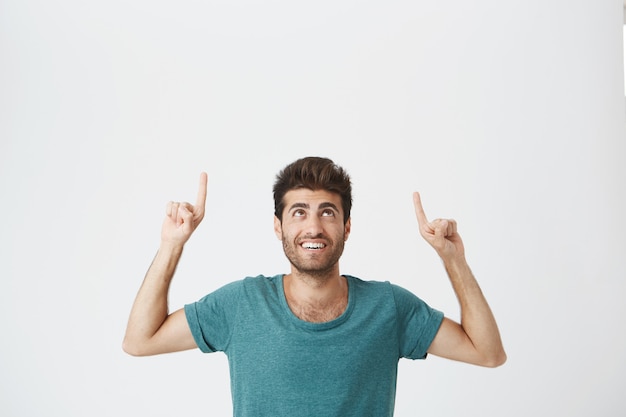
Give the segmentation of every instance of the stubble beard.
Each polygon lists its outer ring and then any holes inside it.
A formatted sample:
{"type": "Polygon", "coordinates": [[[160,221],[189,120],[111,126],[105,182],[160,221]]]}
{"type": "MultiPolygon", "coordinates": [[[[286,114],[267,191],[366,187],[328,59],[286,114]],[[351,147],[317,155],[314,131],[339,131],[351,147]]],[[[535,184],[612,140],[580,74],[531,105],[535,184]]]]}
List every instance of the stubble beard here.
{"type": "Polygon", "coordinates": [[[327,243],[326,249],[331,249],[330,254],[323,254],[328,259],[317,259],[314,255],[313,259],[304,259],[298,254],[299,244],[295,241],[289,240],[284,234],[282,239],[284,252],[289,261],[292,266],[293,270],[302,275],[308,276],[320,282],[325,281],[331,277],[331,273],[335,270],[337,264],[344,250],[344,240],[342,235],[336,242],[324,236],[317,236],[314,238],[323,238],[327,243]]]}

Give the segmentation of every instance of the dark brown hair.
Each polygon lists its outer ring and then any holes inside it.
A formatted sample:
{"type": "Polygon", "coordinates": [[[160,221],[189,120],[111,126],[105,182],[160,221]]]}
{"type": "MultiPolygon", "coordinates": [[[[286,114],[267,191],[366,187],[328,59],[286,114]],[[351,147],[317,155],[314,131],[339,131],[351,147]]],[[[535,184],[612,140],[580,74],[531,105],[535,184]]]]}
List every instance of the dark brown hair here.
{"type": "Polygon", "coordinates": [[[327,158],[317,157],[304,157],[288,165],[277,174],[273,189],[275,208],[275,214],[278,219],[282,221],[282,216],[284,208],[284,197],[287,192],[294,189],[305,188],[312,190],[324,190],[339,194],[341,198],[344,218],[344,225],[350,217],[352,202],[352,190],[350,178],[346,171],[331,160],[327,158]]]}

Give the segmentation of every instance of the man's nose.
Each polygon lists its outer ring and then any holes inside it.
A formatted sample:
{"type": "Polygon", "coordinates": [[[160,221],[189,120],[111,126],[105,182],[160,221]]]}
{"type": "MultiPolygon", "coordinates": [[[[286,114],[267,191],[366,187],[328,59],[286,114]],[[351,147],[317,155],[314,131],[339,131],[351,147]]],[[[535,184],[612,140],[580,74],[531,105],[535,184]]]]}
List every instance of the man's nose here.
{"type": "Polygon", "coordinates": [[[322,234],[323,229],[321,220],[319,216],[309,216],[307,219],[305,228],[306,226],[307,235],[317,236],[322,234]]]}

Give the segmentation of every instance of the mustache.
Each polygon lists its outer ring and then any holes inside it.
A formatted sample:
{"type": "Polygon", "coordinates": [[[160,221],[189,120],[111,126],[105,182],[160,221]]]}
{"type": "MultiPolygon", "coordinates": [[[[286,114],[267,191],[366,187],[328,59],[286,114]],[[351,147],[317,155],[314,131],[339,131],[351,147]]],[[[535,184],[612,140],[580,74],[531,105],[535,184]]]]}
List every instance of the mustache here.
{"type": "Polygon", "coordinates": [[[298,241],[301,242],[307,240],[311,240],[320,239],[318,240],[332,241],[326,235],[322,233],[319,233],[315,235],[311,234],[307,234],[299,238],[298,241]]]}

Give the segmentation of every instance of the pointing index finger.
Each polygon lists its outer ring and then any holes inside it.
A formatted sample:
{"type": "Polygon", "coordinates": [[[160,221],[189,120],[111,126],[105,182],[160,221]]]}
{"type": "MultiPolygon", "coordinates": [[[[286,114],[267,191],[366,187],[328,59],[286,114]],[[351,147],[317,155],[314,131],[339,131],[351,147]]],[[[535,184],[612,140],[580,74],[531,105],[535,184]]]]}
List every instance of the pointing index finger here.
{"type": "Polygon", "coordinates": [[[423,208],[422,206],[421,199],[419,192],[414,192],[413,194],[413,198],[416,216],[419,224],[420,226],[424,225],[428,223],[428,221],[423,208]]]}
{"type": "Polygon", "coordinates": [[[199,186],[197,198],[196,203],[196,207],[203,209],[205,208],[207,193],[207,189],[208,177],[206,172],[202,172],[200,175],[199,186]]]}

